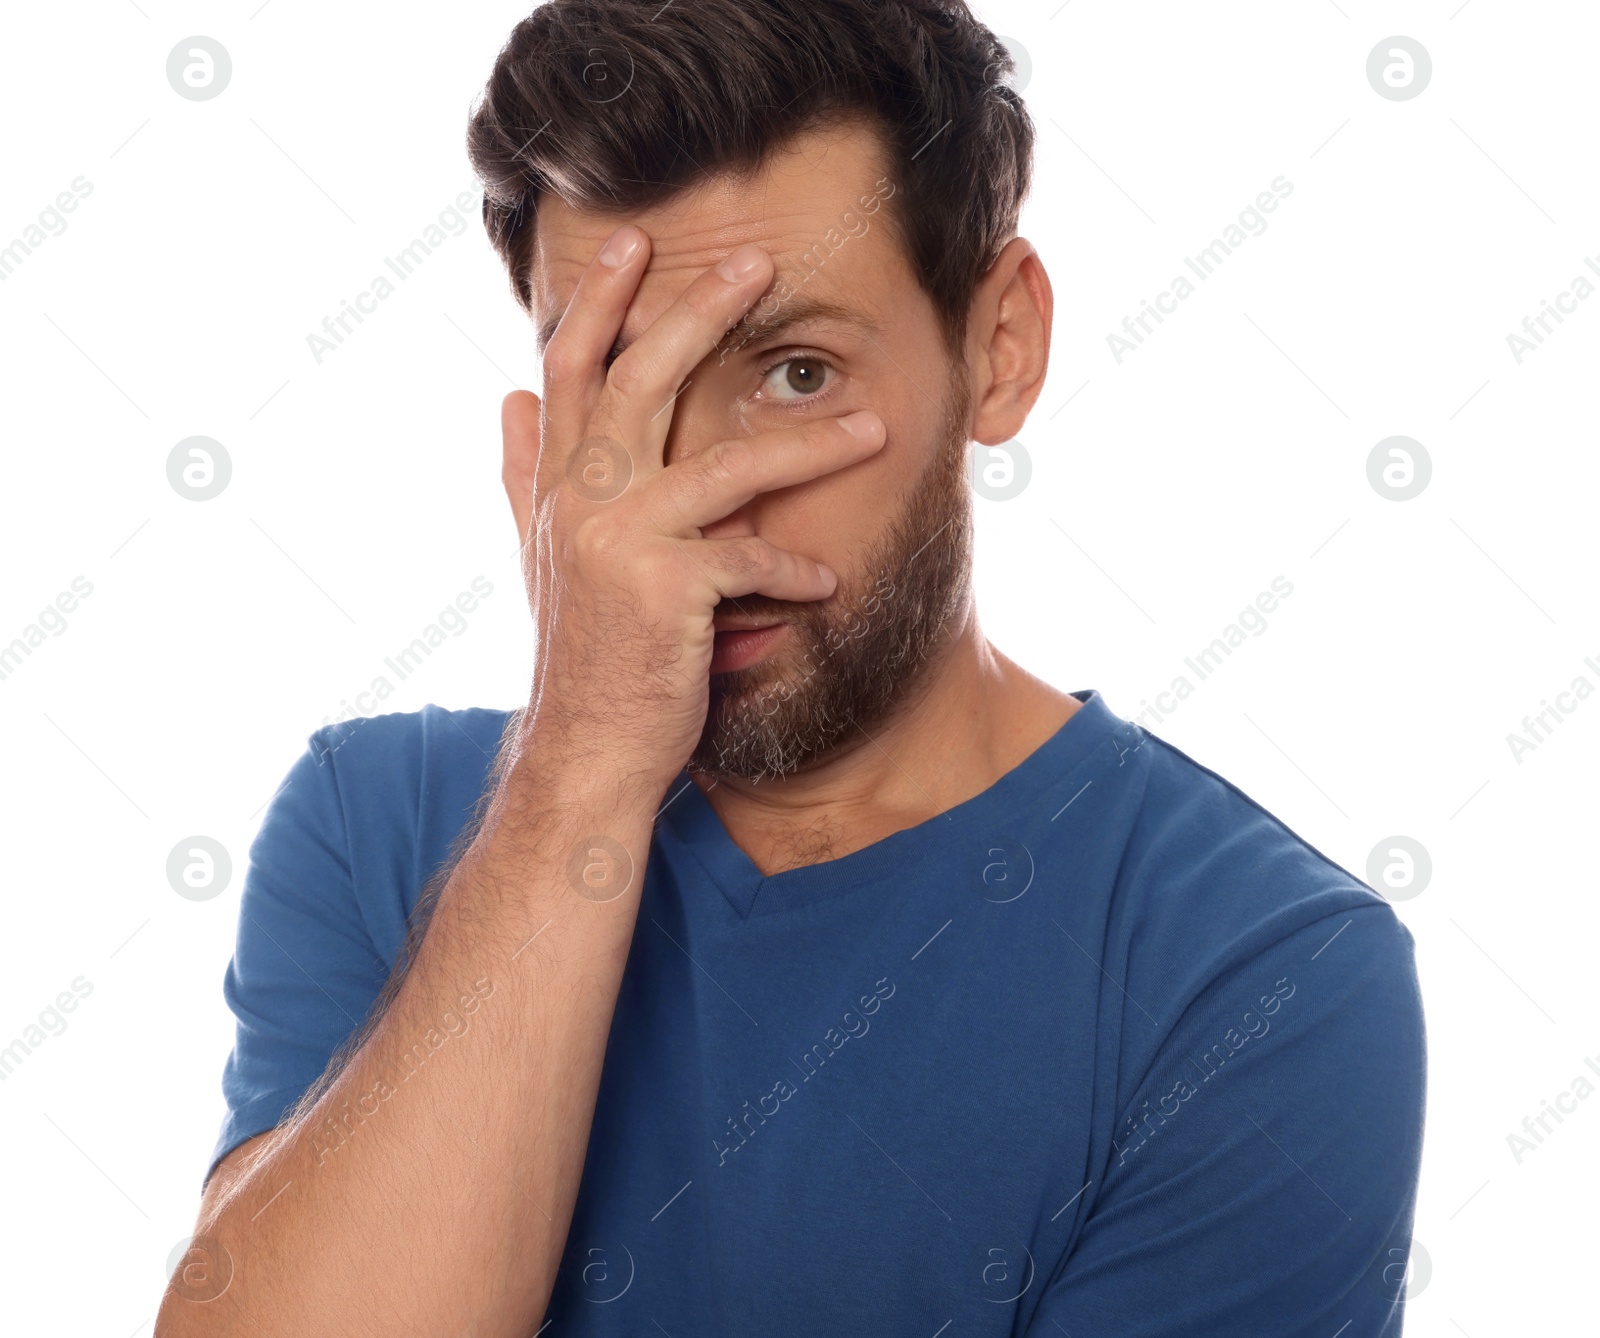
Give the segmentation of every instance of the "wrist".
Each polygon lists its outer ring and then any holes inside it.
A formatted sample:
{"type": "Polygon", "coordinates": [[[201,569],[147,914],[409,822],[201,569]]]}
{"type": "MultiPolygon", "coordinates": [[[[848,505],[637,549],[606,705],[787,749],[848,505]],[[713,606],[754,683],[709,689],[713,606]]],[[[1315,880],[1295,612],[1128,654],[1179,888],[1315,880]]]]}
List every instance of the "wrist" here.
{"type": "Polygon", "coordinates": [[[634,816],[644,811],[651,820],[682,767],[654,759],[620,744],[613,738],[593,738],[572,727],[563,727],[528,716],[519,721],[514,735],[508,742],[509,754],[503,769],[505,782],[521,799],[556,810],[576,812],[613,811],[634,816]]]}

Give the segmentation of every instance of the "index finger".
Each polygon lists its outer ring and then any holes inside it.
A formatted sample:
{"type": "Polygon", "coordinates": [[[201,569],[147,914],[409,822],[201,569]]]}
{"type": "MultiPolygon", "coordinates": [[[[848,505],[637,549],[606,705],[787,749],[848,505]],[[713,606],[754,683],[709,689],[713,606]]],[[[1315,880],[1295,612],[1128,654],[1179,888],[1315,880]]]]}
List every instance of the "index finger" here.
{"type": "Polygon", "coordinates": [[[716,265],[699,273],[669,307],[618,356],[610,369],[590,420],[597,430],[624,444],[633,460],[635,474],[661,471],[672,419],[671,406],[693,370],[713,352],[726,335],[771,283],[776,266],[768,252],[755,243],[743,243],[716,265]]]}
{"type": "Polygon", "coordinates": [[[651,249],[649,235],[633,224],[624,224],[601,246],[585,270],[541,356],[546,422],[560,450],[568,450],[581,438],[606,376],[606,363],[643,274],[651,249]]]}

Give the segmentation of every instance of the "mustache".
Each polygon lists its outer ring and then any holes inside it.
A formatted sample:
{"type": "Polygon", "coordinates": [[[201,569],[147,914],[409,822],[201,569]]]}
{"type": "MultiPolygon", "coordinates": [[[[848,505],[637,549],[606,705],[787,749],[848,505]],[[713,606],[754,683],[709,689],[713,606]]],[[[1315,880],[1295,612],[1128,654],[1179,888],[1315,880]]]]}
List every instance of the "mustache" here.
{"type": "MultiPolygon", "coordinates": [[[[745,618],[768,619],[773,622],[802,623],[811,618],[831,601],[832,595],[821,600],[793,602],[780,600],[759,594],[752,594],[736,597],[723,596],[712,612],[737,613],[745,618]]],[[[842,585],[833,591],[836,596],[842,585]]]]}

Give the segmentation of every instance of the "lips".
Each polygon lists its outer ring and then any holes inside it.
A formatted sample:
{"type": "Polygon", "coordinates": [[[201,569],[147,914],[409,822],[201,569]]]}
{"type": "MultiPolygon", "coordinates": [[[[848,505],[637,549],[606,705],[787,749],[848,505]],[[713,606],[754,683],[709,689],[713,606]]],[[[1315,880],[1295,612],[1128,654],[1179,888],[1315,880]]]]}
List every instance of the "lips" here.
{"type": "Polygon", "coordinates": [[[712,674],[725,673],[748,667],[763,658],[781,639],[787,630],[787,624],[775,623],[760,625],[718,625],[714,620],[714,645],[710,668],[712,674]]]}

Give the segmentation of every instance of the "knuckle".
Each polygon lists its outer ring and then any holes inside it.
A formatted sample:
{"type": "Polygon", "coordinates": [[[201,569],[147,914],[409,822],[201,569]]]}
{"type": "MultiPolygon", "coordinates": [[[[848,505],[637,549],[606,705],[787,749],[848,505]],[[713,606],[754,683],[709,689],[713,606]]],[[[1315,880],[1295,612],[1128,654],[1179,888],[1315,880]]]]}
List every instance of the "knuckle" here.
{"type": "Polygon", "coordinates": [[[545,385],[552,386],[569,384],[579,373],[580,363],[576,356],[565,346],[552,341],[545,351],[543,362],[543,373],[545,385]]]}
{"type": "Polygon", "coordinates": [[[711,491],[714,481],[704,461],[671,470],[668,475],[672,482],[672,494],[674,502],[682,509],[700,501],[711,491]]]}
{"type": "Polygon", "coordinates": [[[630,356],[628,351],[616,358],[607,375],[608,383],[615,392],[624,396],[637,393],[643,385],[648,375],[648,370],[637,355],[630,356]]]}
{"type": "Polygon", "coordinates": [[[692,285],[684,292],[683,299],[685,307],[698,317],[707,318],[721,314],[727,285],[719,282],[717,287],[701,284],[692,285]]]}
{"type": "Polygon", "coordinates": [[[722,565],[729,574],[737,576],[748,576],[762,570],[770,565],[770,551],[763,541],[755,538],[728,540],[722,553],[722,565]]]}
{"type": "Polygon", "coordinates": [[[721,482],[734,483],[749,479],[757,468],[758,453],[750,438],[738,437],[721,442],[710,455],[707,463],[721,482]]]}
{"type": "Polygon", "coordinates": [[[604,565],[614,560],[621,544],[622,537],[605,512],[593,512],[574,523],[569,530],[565,546],[570,555],[583,564],[604,565]]]}

